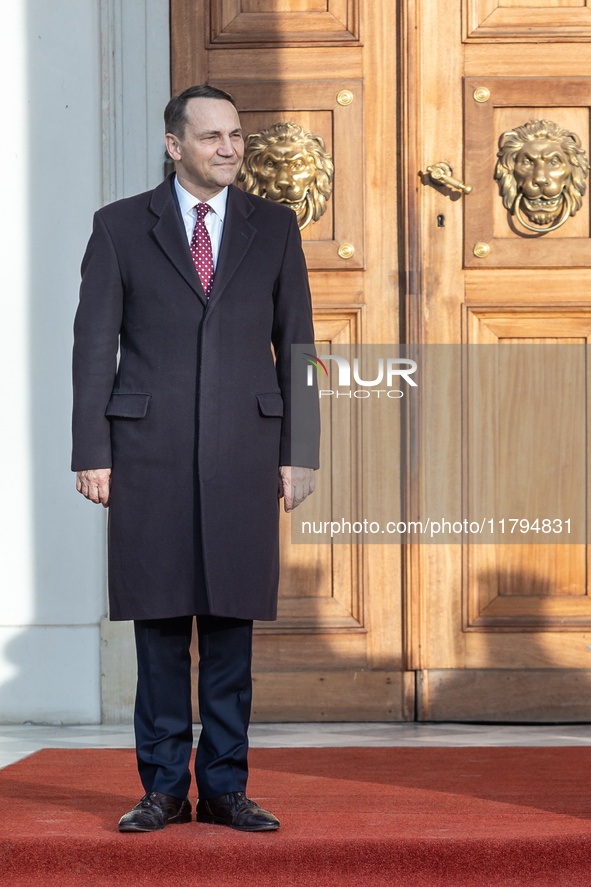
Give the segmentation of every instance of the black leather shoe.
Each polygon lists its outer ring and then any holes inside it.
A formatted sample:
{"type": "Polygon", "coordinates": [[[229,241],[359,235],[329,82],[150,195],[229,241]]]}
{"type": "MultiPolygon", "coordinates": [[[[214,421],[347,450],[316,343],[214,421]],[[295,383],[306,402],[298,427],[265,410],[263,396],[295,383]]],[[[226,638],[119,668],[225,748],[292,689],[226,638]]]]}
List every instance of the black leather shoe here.
{"type": "Polygon", "coordinates": [[[119,832],[146,832],[164,829],[167,824],[175,824],[192,822],[192,808],[189,799],[181,800],[160,792],[151,792],[146,794],[138,804],[129,812],[123,815],[119,822],[119,832]]]}
{"type": "Polygon", "coordinates": [[[247,798],[244,792],[235,792],[213,799],[199,799],[197,805],[197,822],[204,823],[226,825],[234,829],[248,831],[258,831],[275,830],[280,827],[280,822],[273,814],[265,810],[253,801],[247,798]]]}

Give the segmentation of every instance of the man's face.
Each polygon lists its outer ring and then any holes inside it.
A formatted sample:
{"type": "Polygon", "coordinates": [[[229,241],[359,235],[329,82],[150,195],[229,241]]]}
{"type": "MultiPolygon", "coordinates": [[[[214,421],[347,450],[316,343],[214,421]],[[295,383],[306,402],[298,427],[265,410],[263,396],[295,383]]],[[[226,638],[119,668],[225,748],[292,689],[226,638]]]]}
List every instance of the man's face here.
{"type": "Polygon", "coordinates": [[[231,103],[223,99],[194,98],[187,101],[187,121],[182,139],[171,134],[166,135],[167,150],[175,162],[178,176],[183,186],[191,185],[202,199],[208,199],[233,182],[241,166],[244,152],[244,146],[238,113],[231,103]]]}

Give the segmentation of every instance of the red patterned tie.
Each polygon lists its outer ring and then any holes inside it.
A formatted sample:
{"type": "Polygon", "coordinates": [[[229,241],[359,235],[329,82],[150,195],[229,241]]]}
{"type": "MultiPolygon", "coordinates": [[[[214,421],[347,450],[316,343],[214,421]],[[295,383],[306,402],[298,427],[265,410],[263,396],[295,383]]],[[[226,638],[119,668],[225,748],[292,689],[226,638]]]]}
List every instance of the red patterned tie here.
{"type": "Polygon", "coordinates": [[[200,278],[206,297],[209,298],[212,286],[214,275],[213,253],[212,252],[211,240],[204,221],[206,214],[210,211],[211,207],[205,203],[198,203],[195,207],[197,212],[197,216],[190,246],[193,259],[195,266],[200,278]]]}

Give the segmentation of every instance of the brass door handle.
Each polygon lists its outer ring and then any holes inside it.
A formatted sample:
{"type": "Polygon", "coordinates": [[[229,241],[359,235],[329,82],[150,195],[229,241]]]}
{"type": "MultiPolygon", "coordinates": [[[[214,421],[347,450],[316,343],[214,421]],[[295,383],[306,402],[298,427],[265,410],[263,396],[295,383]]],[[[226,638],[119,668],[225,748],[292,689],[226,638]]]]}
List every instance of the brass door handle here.
{"type": "Polygon", "coordinates": [[[449,186],[460,190],[467,194],[471,192],[472,186],[467,185],[452,177],[452,170],[450,166],[443,162],[441,162],[428,167],[427,170],[432,181],[437,184],[445,184],[449,186]]]}

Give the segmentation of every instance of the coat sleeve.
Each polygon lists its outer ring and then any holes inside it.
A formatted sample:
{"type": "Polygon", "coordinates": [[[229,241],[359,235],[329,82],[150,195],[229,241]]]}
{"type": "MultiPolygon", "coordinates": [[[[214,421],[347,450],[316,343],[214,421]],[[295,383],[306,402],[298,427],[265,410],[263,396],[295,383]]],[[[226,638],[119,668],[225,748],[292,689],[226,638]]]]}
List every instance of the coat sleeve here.
{"type": "Polygon", "coordinates": [[[73,471],[111,467],[110,424],[105,412],[113,387],[117,369],[118,342],[123,312],[123,285],[116,252],[110,235],[100,213],[95,213],[93,231],[82,262],[82,279],[79,304],[74,321],[73,374],[73,446],[71,467],[73,471]]]}
{"type": "Polygon", "coordinates": [[[288,466],[292,465],[317,469],[319,465],[320,426],[318,392],[316,382],[309,388],[305,383],[307,366],[304,362],[303,352],[314,352],[314,334],[311,297],[305,260],[296,215],[292,212],[282,264],[275,286],[274,297],[274,317],[272,339],[276,360],[276,371],[284,402],[284,406],[280,450],[280,465],[288,466]]]}

